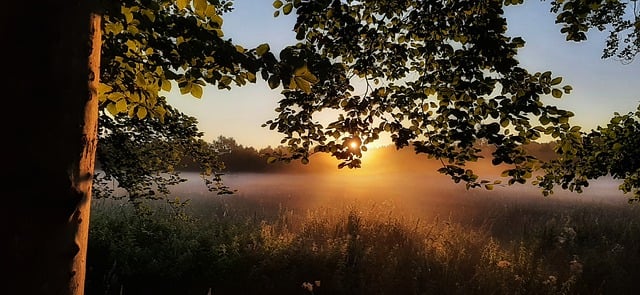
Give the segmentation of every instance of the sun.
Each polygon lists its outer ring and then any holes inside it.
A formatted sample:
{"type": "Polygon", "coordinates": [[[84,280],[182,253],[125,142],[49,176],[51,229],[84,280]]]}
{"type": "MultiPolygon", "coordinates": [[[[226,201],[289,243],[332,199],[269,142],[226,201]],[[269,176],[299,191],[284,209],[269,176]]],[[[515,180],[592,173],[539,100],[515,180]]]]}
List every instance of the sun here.
{"type": "Polygon", "coordinates": [[[352,137],[345,140],[344,144],[350,149],[355,151],[356,150],[360,149],[362,142],[359,137],[355,136],[357,137],[352,137]]]}

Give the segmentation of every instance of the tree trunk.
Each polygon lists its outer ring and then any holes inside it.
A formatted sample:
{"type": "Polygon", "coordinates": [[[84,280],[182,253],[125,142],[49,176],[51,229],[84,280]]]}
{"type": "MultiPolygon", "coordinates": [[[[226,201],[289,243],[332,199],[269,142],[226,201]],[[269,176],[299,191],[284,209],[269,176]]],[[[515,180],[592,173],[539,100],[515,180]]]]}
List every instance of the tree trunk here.
{"type": "Polygon", "coordinates": [[[2,254],[9,256],[1,260],[7,282],[0,285],[0,294],[83,294],[92,182],[97,141],[97,126],[98,108],[97,87],[99,74],[101,34],[100,17],[91,13],[92,0],[68,0],[58,1],[46,0],[42,1],[7,1],[0,10],[0,35],[4,56],[2,90],[4,113],[2,117],[3,160],[1,193],[3,204],[0,212],[2,225],[2,254]]]}

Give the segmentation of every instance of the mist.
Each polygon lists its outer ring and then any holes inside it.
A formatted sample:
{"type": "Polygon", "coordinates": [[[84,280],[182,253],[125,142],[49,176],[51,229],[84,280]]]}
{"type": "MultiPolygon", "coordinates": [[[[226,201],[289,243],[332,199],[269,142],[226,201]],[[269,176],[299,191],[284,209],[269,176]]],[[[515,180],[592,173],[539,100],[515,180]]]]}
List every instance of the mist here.
{"type": "MultiPolygon", "coordinates": [[[[198,173],[188,172],[180,174],[189,180],[171,189],[174,195],[200,205],[214,204],[222,200],[230,203],[239,202],[263,210],[283,208],[299,212],[321,208],[342,208],[350,206],[389,206],[395,213],[414,216],[420,218],[440,216],[461,216],[479,214],[482,209],[502,204],[506,205],[567,206],[578,203],[586,203],[627,206],[628,197],[618,190],[619,181],[607,178],[595,180],[580,194],[557,187],[552,195],[544,197],[540,189],[530,184],[496,185],[491,191],[484,188],[466,189],[463,183],[455,183],[447,176],[436,172],[442,163],[414,153],[410,150],[399,150],[383,148],[365,153],[362,168],[352,169],[347,168],[337,169],[338,161],[323,154],[313,156],[309,164],[291,163],[275,172],[251,173],[229,173],[222,176],[223,182],[236,192],[231,195],[218,196],[208,191],[198,173]]],[[[488,160],[482,160],[469,166],[482,179],[492,180],[502,179],[500,173],[505,167],[492,166],[488,160]]]]}

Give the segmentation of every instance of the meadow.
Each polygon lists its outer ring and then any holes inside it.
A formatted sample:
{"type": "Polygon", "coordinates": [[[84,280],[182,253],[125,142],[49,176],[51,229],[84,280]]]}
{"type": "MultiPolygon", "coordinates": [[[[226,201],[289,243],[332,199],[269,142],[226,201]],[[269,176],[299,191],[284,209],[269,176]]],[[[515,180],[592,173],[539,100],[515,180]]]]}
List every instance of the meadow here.
{"type": "Polygon", "coordinates": [[[373,175],[229,175],[226,182],[240,189],[234,196],[215,196],[184,187],[177,190],[179,198],[148,203],[148,211],[135,212],[124,201],[94,200],[88,257],[87,294],[446,294],[640,294],[637,276],[640,271],[640,207],[626,203],[626,197],[616,193],[614,184],[595,185],[583,195],[559,193],[546,198],[524,187],[498,188],[492,191],[478,190],[468,191],[434,175],[385,173],[373,175]]]}

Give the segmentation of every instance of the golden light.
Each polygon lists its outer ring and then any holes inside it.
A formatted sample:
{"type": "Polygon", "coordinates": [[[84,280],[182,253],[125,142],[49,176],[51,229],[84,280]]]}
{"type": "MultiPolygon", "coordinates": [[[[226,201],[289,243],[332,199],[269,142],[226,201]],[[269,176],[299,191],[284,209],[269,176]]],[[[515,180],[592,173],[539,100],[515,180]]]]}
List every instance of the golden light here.
{"type": "Polygon", "coordinates": [[[358,148],[358,143],[356,141],[352,141],[350,144],[350,146],[353,150],[354,149],[358,148]]]}

